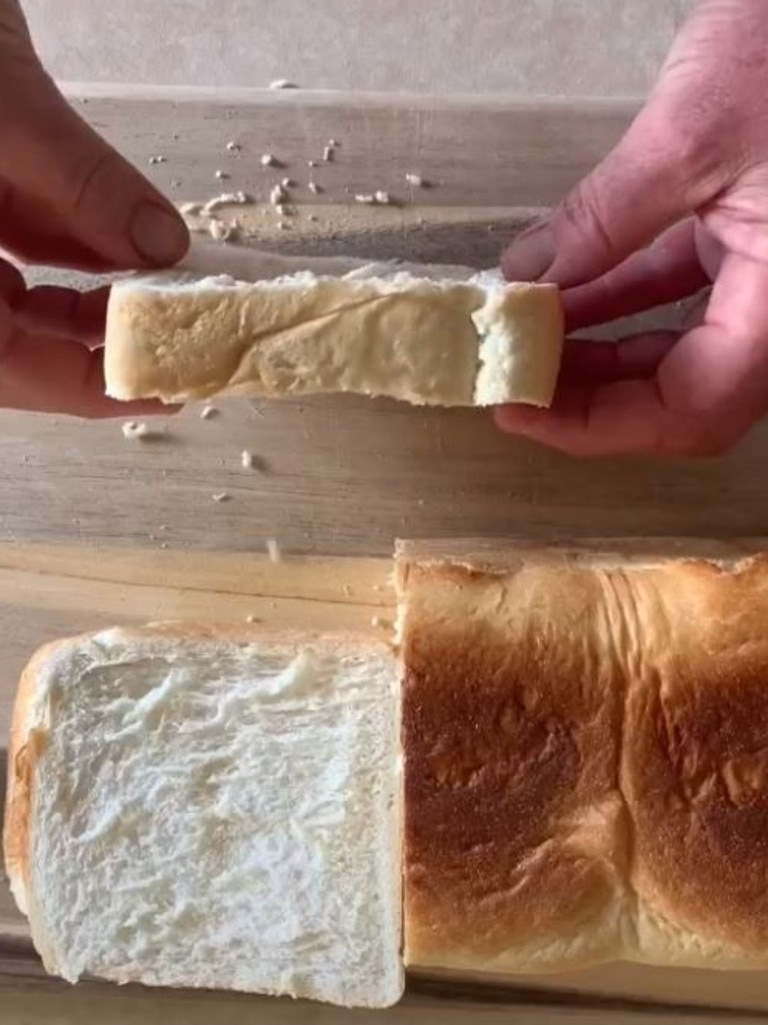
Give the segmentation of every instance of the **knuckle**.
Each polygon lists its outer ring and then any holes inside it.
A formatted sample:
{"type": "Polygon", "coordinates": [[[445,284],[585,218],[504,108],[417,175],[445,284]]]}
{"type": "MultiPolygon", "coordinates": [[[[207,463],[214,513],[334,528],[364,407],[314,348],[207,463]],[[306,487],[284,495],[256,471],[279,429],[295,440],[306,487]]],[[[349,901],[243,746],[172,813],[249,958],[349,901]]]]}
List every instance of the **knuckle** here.
{"type": "Polygon", "coordinates": [[[587,236],[597,242],[608,252],[612,252],[616,247],[608,226],[609,219],[602,209],[603,205],[600,192],[588,177],[569,193],[560,206],[556,220],[555,231],[574,233],[587,236]]]}

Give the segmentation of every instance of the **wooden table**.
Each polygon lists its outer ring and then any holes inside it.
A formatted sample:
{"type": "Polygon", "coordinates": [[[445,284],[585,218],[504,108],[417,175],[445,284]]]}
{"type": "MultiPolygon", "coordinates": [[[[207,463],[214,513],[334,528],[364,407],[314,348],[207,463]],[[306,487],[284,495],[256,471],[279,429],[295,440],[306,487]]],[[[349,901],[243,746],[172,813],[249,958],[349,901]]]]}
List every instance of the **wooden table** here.
{"type": "MultiPolygon", "coordinates": [[[[54,417],[1,413],[0,482],[0,727],[6,736],[17,674],[33,649],[51,637],[114,623],[180,617],[380,630],[392,619],[389,558],[395,537],[514,536],[545,539],[596,536],[764,536],[768,517],[767,428],[761,425],[732,455],[712,462],[575,461],[499,434],[483,412],[419,410],[391,403],[351,399],[312,399],[274,403],[222,402],[215,417],[203,420],[197,407],[161,422],[161,433],[147,441],[125,440],[119,423],[84,424],[54,417]],[[277,539],[285,559],[275,566],[264,555],[267,538],[277,539]],[[241,451],[254,453],[256,468],[242,468],[241,451]]],[[[240,216],[245,235],[285,252],[344,253],[491,265],[506,238],[557,197],[606,151],[628,121],[635,104],[609,103],[529,106],[488,99],[440,101],[408,97],[351,98],[336,94],[152,92],[79,87],[72,97],[87,117],[179,201],[207,199],[222,190],[245,189],[259,204],[227,213],[240,216]],[[264,198],[278,176],[295,178],[295,213],[284,230],[264,198]],[[371,207],[353,203],[356,192],[389,191],[399,206],[371,207]],[[309,168],[331,138],[338,141],[334,162],[309,168]],[[261,153],[274,152],[285,166],[279,171],[260,167],[261,153]],[[408,172],[421,173],[432,187],[412,190],[404,181],[408,172]],[[324,190],[315,196],[305,188],[310,172],[324,190]]],[[[356,1014],[281,1002],[93,987],[75,990],[42,980],[23,922],[4,891],[0,896],[0,973],[4,1022],[206,1021],[213,1011],[222,1022],[447,1021],[506,1020],[512,1005],[518,1021],[559,1022],[584,1017],[623,1024],[652,1013],[656,1022],[680,1020],[683,1012],[661,1011],[653,1002],[768,1009],[768,977],[663,971],[620,966],[568,978],[521,981],[547,989],[494,991],[415,981],[402,1008],[386,1015],[356,1014]],[[644,1010],[623,1004],[587,1010],[603,999],[645,999],[644,1010]]]]}

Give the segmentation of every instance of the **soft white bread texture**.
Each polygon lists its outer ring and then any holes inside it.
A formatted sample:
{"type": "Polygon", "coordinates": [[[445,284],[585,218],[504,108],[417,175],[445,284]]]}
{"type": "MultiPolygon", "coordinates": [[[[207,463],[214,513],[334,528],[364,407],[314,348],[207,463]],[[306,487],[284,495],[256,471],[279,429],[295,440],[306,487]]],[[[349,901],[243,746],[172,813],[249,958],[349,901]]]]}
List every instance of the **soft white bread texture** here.
{"type": "Polygon", "coordinates": [[[611,558],[599,553],[515,551],[447,556],[417,546],[401,550],[398,573],[402,601],[403,737],[405,764],[405,958],[410,967],[494,975],[558,971],[619,959],[656,964],[728,969],[768,969],[768,555],[753,555],[725,563],[698,557],[611,558]]]}
{"type": "Polygon", "coordinates": [[[338,392],[393,398],[415,404],[451,406],[486,406],[512,402],[548,406],[552,400],[559,369],[563,337],[563,317],[558,289],[552,285],[508,284],[487,272],[468,279],[420,277],[401,269],[388,274],[378,265],[378,277],[360,269],[337,277],[306,271],[260,281],[241,281],[224,274],[201,278],[175,272],[125,279],[113,285],[107,312],[105,359],[107,394],[119,400],[156,398],[169,403],[229,395],[273,397],[338,392]]]}
{"type": "Polygon", "coordinates": [[[352,1006],[387,1006],[402,994],[398,708],[398,669],[388,646],[367,638],[155,627],[138,630],[116,629],[51,645],[37,654],[24,674],[14,714],[5,838],[6,865],[18,905],[29,915],[33,938],[48,970],[74,982],[85,973],[114,981],[285,994],[352,1006]]]}

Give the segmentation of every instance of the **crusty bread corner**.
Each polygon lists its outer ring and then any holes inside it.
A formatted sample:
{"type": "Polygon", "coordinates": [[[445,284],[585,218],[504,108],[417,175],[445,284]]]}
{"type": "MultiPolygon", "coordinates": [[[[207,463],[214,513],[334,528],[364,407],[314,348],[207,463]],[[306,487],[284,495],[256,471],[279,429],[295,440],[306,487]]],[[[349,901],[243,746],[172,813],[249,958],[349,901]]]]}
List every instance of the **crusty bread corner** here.
{"type": "Polygon", "coordinates": [[[69,659],[80,643],[89,639],[85,636],[45,644],[33,655],[22,673],[16,694],[12,716],[8,751],[6,796],[3,829],[3,849],[5,869],[13,896],[19,910],[28,918],[34,944],[48,972],[57,972],[57,958],[49,943],[38,913],[31,878],[31,837],[34,803],[34,778],[37,761],[45,749],[48,735],[48,717],[45,697],[46,679],[54,667],[69,659]]]}
{"type": "Polygon", "coordinates": [[[666,557],[661,542],[647,542],[622,559],[622,543],[591,552],[586,545],[538,550],[533,545],[501,546],[495,558],[491,542],[446,545],[414,544],[399,547],[397,579],[400,593],[405,777],[405,960],[409,968],[494,975],[562,971],[618,959],[658,965],[751,970],[768,968],[768,890],[765,885],[768,772],[765,725],[768,720],[768,544],[717,544],[710,559],[701,543],[674,544],[666,557]]]}
{"type": "Polygon", "coordinates": [[[106,393],[119,400],[154,398],[169,403],[226,395],[278,396],[338,392],[387,397],[415,404],[454,406],[485,406],[514,402],[548,406],[552,401],[559,368],[563,337],[563,317],[558,289],[553,285],[507,284],[492,275],[480,274],[466,281],[419,278],[406,271],[379,278],[352,273],[341,277],[322,277],[306,272],[250,283],[223,276],[200,278],[172,273],[124,279],[112,286],[107,315],[105,355],[106,393]]]}

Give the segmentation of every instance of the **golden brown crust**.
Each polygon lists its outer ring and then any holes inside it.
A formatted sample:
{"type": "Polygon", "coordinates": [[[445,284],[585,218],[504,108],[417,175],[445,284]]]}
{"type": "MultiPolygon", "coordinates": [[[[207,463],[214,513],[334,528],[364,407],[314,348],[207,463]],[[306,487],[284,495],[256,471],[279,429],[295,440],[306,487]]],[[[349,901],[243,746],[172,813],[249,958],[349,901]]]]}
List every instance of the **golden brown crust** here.
{"type": "Polygon", "coordinates": [[[34,766],[45,745],[46,731],[32,722],[32,708],[41,672],[57,647],[54,643],[41,647],[34,655],[22,673],[14,702],[9,741],[7,769],[7,786],[3,830],[3,843],[4,863],[14,897],[21,911],[27,913],[31,893],[30,876],[30,832],[34,797],[33,788],[34,766]]]}
{"type": "Polygon", "coordinates": [[[531,553],[516,560],[508,548],[495,568],[487,551],[480,571],[455,552],[452,560],[401,558],[397,577],[407,604],[403,624],[406,819],[405,862],[406,955],[409,965],[517,972],[572,967],[597,959],[616,958],[717,967],[768,966],[768,658],[768,555],[743,558],[727,568],[699,560],[652,558],[623,564],[603,554],[531,553]]]}
{"type": "Polygon", "coordinates": [[[768,632],[768,556],[749,561],[733,573],[705,564],[678,565],[658,572],[656,581],[665,624],[647,648],[645,670],[635,676],[627,704],[624,729],[623,790],[633,821],[634,856],[631,883],[641,905],[644,942],[677,959],[674,943],[666,939],[667,926],[692,937],[685,961],[707,963],[706,946],[719,945],[722,960],[748,961],[755,956],[768,965],[768,632]]]}
{"type": "Polygon", "coordinates": [[[518,961],[533,937],[543,954],[539,968],[556,967],[571,947],[577,963],[586,963],[611,954],[604,946],[620,895],[616,863],[621,863],[621,804],[618,794],[618,725],[621,713],[620,677],[614,665],[599,666],[597,625],[578,613],[600,601],[600,580],[575,572],[568,580],[574,599],[570,627],[581,632],[581,643],[566,651],[552,643],[559,615],[555,569],[511,578],[488,576],[465,567],[413,566],[408,579],[408,606],[403,643],[405,669],[403,729],[406,812],[405,831],[406,957],[409,964],[463,967],[494,965],[497,970],[523,970],[528,964],[518,961]]]}

